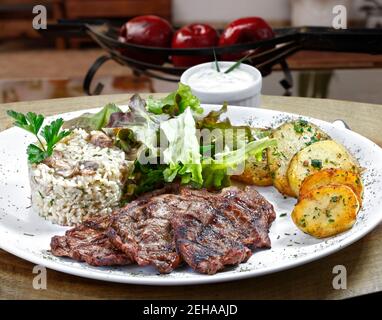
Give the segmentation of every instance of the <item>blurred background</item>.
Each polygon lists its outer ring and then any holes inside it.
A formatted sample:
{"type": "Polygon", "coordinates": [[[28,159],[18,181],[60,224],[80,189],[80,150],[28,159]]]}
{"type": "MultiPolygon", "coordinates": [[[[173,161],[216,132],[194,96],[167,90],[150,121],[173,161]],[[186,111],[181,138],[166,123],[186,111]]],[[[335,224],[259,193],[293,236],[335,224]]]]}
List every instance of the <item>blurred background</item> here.
{"type": "MultiPolygon", "coordinates": [[[[132,17],[147,14],[154,14],[169,20],[176,27],[195,22],[207,23],[217,28],[224,28],[231,20],[248,16],[261,16],[273,27],[298,26],[306,25],[317,26],[330,26],[333,18],[332,7],[338,4],[346,5],[348,17],[348,26],[375,28],[382,28],[382,1],[374,0],[238,0],[90,0],[0,0],[0,103],[31,100],[78,96],[84,95],[82,87],[83,78],[91,65],[104,52],[89,38],[79,37],[46,39],[32,28],[32,7],[37,4],[43,4],[48,10],[48,23],[53,23],[63,19],[108,19],[116,25],[121,25],[132,17]]],[[[287,59],[293,75],[294,83],[292,95],[299,96],[331,98],[374,103],[382,103],[382,55],[304,51],[299,52],[287,59]]],[[[96,80],[104,84],[103,94],[109,94],[127,92],[168,92],[176,88],[176,84],[151,78],[143,75],[137,77],[128,67],[120,65],[113,61],[108,61],[96,75],[96,80]]],[[[284,90],[279,83],[283,76],[276,68],[264,81],[263,94],[276,95],[284,95],[284,90]]]]}

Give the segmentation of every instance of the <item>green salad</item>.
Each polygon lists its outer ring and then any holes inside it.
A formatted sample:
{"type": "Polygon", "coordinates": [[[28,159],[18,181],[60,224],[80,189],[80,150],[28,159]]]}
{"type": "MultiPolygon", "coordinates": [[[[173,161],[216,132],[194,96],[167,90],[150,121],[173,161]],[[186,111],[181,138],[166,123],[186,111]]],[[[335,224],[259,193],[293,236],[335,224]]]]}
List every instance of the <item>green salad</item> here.
{"type": "MultiPolygon", "coordinates": [[[[93,114],[87,113],[63,123],[61,131],[61,119],[51,140],[55,142],[69,134],[70,129],[81,128],[87,131],[99,130],[112,138],[115,146],[123,150],[126,154],[127,159],[134,161],[134,170],[126,184],[125,190],[126,200],[143,193],[161,187],[166,183],[177,182],[190,185],[196,188],[204,188],[217,190],[230,185],[230,176],[250,156],[254,156],[261,162],[263,150],[276,144],[275,140],[267,138],[258,139],[252,134],[250,126],[233,126],[228,118],[221,120],[227,110],[227,105],[223,105],[220,110],[213,111],[203,116],[204,111],[198,98],[193,95],[189,87],[180,83],[178,89],[162,99],[147,98],[146,100],[137,95],[132,96],[129,102],[127,111],[123,111],[116,105],[112,103],[106,105],[97,113],[93,114]],[[206,132],[211,133],[208,139],[204,139],[206,132]]],[[[9,115],[14,117],[21,127],[27,127],[28,123],[27,119],[41,119],[42,116],[29,114],[25,120],[20,114],[15,114],[9,111],[9,115]]],[[[41,144],[41,157],[34,157],[30,155],[29,160],[35,163],[52,154],[53,146],[48,144],[49,152],[45,153],[41,144]]],[[[43,135],[48,142],[51,135],[43,135]]],[[[30,131],[37,135],[38,130],[30,131]]]]}

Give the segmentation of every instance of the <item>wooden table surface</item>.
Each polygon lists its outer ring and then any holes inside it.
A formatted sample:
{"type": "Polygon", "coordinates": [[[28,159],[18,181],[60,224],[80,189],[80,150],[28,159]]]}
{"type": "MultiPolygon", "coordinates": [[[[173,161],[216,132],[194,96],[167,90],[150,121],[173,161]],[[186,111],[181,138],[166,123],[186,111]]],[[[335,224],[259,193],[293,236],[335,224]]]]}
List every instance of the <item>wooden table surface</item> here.
{"type": "MultiPolygon", "coordinates": [[[[339,252],[314,262],[292,269],[256,278],[218,284],[172,287],[157,287],[109,283],[77,277],[54,271],[47,270],[47,290],[36,290],[31,286],[34,275],[32,272],[33,264],[16,257],[0,249],[0,299],[132,299],[282,299],[305,298],[309,299],[344,298],[375,292],[382,290],[382,225],[379,225],[375,230],[361,240],[339,252]],[[333,275],[332,270],[335,265],[344,265],[347,270],[347,290],[335,290],[332,285],[333,275]]],[[[353,130],[367,137],[382,146],[381,126],[382,122],[382,105],[375,105],[342,101],[286,97],[264,96],[262,102],[264,108],[297,113],[329,121],[333,121],[340,118],[346,121],[353,130]]],[[[47,115],[99,106],[112,101],[118,103],[127,102],[129,95],[114,95],[110,96],[85,97],[4,104],[0,106],[0,131],[10,126],[10,121],[5,114],[5,110],[12,109],[25,112],[32,111],[47,115]]]]}
{"type": "MultiPolygon", "coordinates": [[[[319,51],[299,51],[287,59],[287,61],[291,70],[322,70],[345,69],[355,69],[382,68],[382,55],[375,55],[359,53],[333,52],[319,51]]],[[[279,65],[274,67],[279,68],[279,65]]]]}

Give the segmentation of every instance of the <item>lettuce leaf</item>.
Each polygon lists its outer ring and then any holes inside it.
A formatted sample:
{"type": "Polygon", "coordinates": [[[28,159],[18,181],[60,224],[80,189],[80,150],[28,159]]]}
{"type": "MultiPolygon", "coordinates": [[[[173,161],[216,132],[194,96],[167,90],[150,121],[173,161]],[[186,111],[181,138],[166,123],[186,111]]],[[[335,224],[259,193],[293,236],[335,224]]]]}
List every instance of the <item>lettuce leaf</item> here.
{"type": "Polygon", "coordinates": [[[222,115],[227,112],[228,106],[229,105],[225,102],[221,108],[222,109],[220,109],[216,111],[215,110],[211,111],[204,117],[198,120],[196,123],[197,128],[202,129],[206,128],[211,130],[217,128],[224,129],[233,127],[229,119],[227,118],[223,121],[219,120],[222,115]]]}
{"type": "Polygon", "coordinates": [[[246,159],[250,156],[255,156],[258,161],[261,161],[263,150],[278,143],[275,139],[264,138],[259,140],[250,142],[241,148],[233,151],[229,151],[224,153],[216,154],[214,158],[203,159],[202,164],[203,187],[210,189],[220,189],[230,185],[230,176],[233,174],[238,174],[241,172],[233,172],[244,168],[246,159]]]}
{"type": "Polygon", "coordinates": [[[135,133],[131,129],[127,128],[103,128],[103,131],[109,136],[114,136],[114,145],[116,146],[125,152],[126,159],[130,161],[134,161],[140,157],[141,153],[145,151],[147,147],[141,141],[137,140],[135,133]]]}
{"type": "Polygon", "coordinates": [[[175,116],[180,114],[184,112],[188,106],[191,110],[197,113],[201,113],[204,111],[200,105],[200,101],[197,97],[193,95],[190,87],[181,83],[179,83],[177,90],[171,93],[163,99],[155,99],[151,96],[146,100],[147,105],[147,109],[151,112],[155,114],[168,114],[171,116],[175,116]]]}
{"type": "MultiPolygon", "coordinates": [[[[214,137],[214,141],[210,141],[214,145],[224,144],[231,146],[231,150],[239,149],[249,142],[255,140],[253,135],[250,126],[246,125],[237,126],[232,124],[228,118],[221,120],[219,119],[227,112],[228,108],[227,103],[224,103],[220,110],[214,110],[208,113],[205,117],[201,118],[196,121],[196,128],[202,130],[206,129],[212,131],[216,129],[220,131],[221,135],[214,137]]],[[[204,145],[201,147],[205,147],[204,145]]]]}
{"type": "Polygon", "coordinates": [[[96,130],[100,130],[107,125],[112,114],[122,112],[120,108],[113,103],[109,103],[102,108],[99,112],[95,113],[85,113],[78,117],[67,121],[66,120],[63,126],[65,128],[81,128],[88,131],[96,130]]]}
{"type": "Polygon", "coordinates": [[[163,150],[161,157],[162,157],[163,163],[168,164],[168,168],[164,172],[164,177],[166,182],[171,182],[177,177],[181,178],[181,183],[192,183],[196,185],[201,186],[203,182],[202,177],[202,171],[200,149],[199,143],[196,132],[195,122],[190,108],[188,108],[180,115],[161,123],[160,128],[168,143],[167,148],[163,150]]]}
{"type": "Polygon", "coordinates": [[[135,167],[135,173],[136,179],[133,193],[136,196],[146,192],[152,191],[152,190],[163,187],[165,182],[164,175],[164,170],[168,167],[165,165],[142,165],[136,160],[135,167]]]}
{"type": "Polygon", "coordinates": [[[157,136],[161,121],[168,119],[168,115],[155,115],[148,112],[146,108],[146,101],[136,94],[131,97],[128,105],[129,109],[127,112],[116,112],[111,115],[107,124],[103,129],[104,132],[115,137],[116,144],[128,153],[135,150],[138,158],[144,164],[158,156],[157,136]],[[137,144],[141,142],[141,146],[137,144]]]}

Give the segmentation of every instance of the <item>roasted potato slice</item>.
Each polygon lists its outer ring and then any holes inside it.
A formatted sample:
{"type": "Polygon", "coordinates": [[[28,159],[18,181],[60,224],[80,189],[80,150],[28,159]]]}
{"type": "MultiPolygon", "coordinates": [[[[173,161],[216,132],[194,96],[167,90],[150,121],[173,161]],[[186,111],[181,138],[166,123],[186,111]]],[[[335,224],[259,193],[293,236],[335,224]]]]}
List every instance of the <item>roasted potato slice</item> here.
{"type": "Polygon", "coordinates": [[[251,156],[246,160],[244,171],[241,175],[232,176],[232,179],[248,184],[252,185],[263,186],[268,186],[272,185],[272,180],[269,169],[268,164],[266,151],[263,152],[263,157],[262,161],[258,162],[255,157],[251,156]]]}
{"type": "Polygon", "coordinates": [[[360,171],[358,163],[342,145],[332,140],[326,140],[317,142],[303,149],[293,156],[288,169],[287,174],[292,196],[299,196],[300,188],[304,179],[322,169],[337,168],[357,173],[360,171]]]}
{"type": "Polygon", "coordinates": [[[291,215],[294,222],[298,228],[304,232],[317,238],[322,238],[332,236],[350,229],[356,221],[356,216],[359,209],[359,203],[357,197],[354,192],[350,187],[343,185],[327,185],[308,192],[298,203],[295,207],[291,215]]]}
{"type": "Polygon", "coordinates": [[[301,186],[299,193],[299,197],[302,198],[306,196],[309,192],[323,186],[332,184],[341,185],[345,185],[352,188],[358,199],[360,206],[362,205],[363,187],[362,181],[359,174],[341,169],[326,169],[317,172],[305,178],[301,186]]]}
{"type": "Polygon", "coordinates": [[[290,196],[294,196],[294,193],[289,186],[287,175],[289,164],[293,156],[300,150],[309,145],[318,141],[330,139],[330,137],[315,125],[303,120],[298,120],[285,123],[273,131],[270,137],[277,139],[277,146],[269,148],[267,152],[269,169],[272,177],[274,186],[282,193],[290,196]]]}
{"type": "MultiPolygon", "coordinates": [[[[272,185],[272,180],[268,166],[267,155],[266,151],[264,151],[262,160],[259,163],[254,156],[250,156],[246,161],[244,170],[241,175],[232,176],[232,179],[248,184],[252,185],[263,186],[268,186],[272,185]]],[[[260,139],[268,136],[271,134],[272,130],[264,128],[251,128],[252,134],[256,139],[260,139]]]]}

